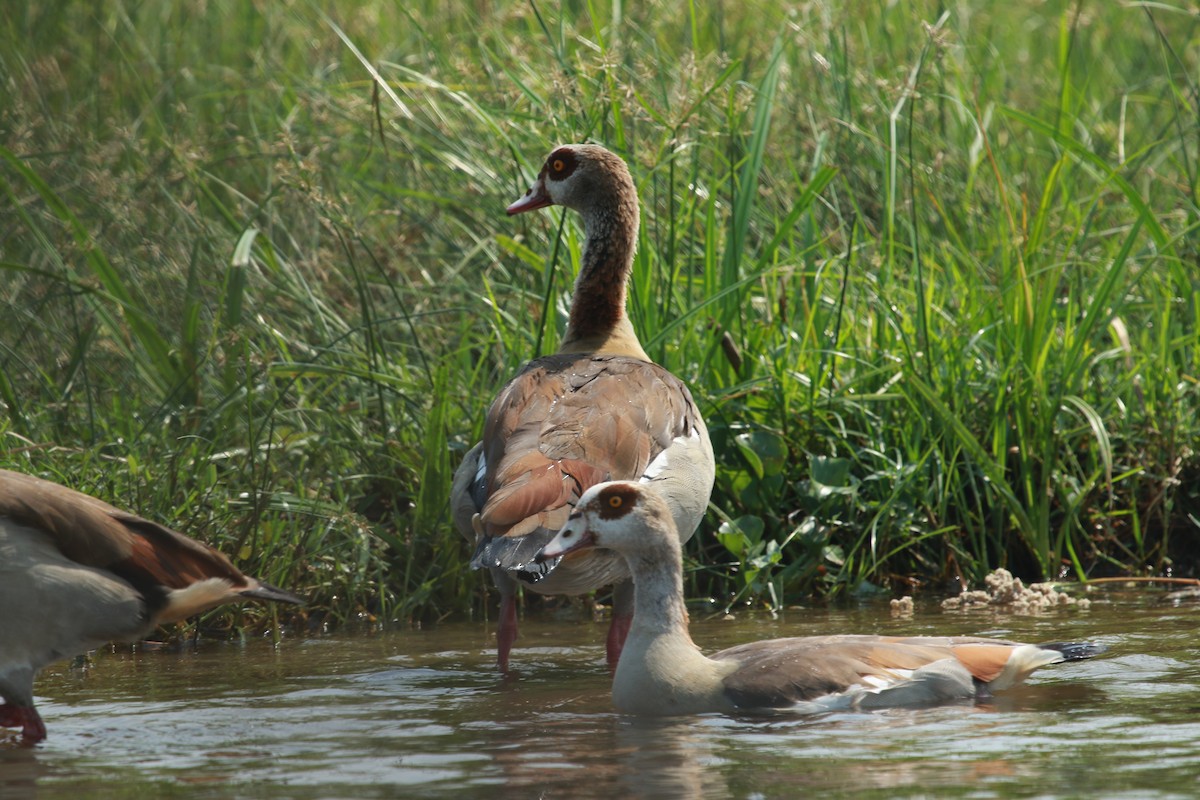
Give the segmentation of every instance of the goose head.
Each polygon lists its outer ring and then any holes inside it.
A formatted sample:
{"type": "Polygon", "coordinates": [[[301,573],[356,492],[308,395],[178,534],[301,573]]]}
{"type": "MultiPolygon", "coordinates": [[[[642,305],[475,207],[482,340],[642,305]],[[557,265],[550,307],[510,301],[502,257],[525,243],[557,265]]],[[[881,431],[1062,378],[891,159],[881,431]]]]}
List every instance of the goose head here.
{"type": "Polygon", "coordinates": [[[575,144],[556,147],[548,156],[532,186],[523,197],[506,208],[509,216],[553,205],[560,205],[575,210],[582,218],[586,239],[575,284],[567,328],[559,347],[559,352],[588,352],[630,356],[646,361],[651,360],[641,345],[626,312],[626,286],[630,276],[638,238],[640,219],[636,188],[625,163],[619,156],[598,145],[575,144]]]}
{"type": "Polygon", "coordinates": [[[592,214],[616,203],[631,202],[636,211],[636,194],[633,182],[625,162],[621,158],[601,146],[584,144],[562,145],[553,150],[544,163],[534,183],[524,196],[506,208],[509,216],[553,205],[560,205],[580,212],[586,219],[592,214]]]}
{"type": "Polygon", "coordinates": [[[645,485],[628,481],[612,481],[598,484],[587,490],[580,498],[567,522],[554,538],[535,557],[540,562],[592,547],[613,550],[630,560],[670,548],[672,543],[679,549],[672,516],[664,499],[645,485]]]}

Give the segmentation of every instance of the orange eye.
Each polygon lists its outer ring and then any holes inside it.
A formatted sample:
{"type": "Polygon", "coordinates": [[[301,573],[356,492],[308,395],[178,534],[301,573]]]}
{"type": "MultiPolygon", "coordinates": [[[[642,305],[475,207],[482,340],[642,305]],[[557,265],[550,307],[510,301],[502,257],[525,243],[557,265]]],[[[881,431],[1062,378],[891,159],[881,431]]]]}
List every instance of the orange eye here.
{"type": "Polygon", "coordinates": [[[552,170],[556,172],[560,172],[564,170],[565,164],[562,159],[556,159],[551,163],[552,170]]]}
{"type": "Polygon", "coordinates": [[[608,502],[611,508],[620,508],[623,503],[623,497],[614,495],[609,498],[608,502]]]}

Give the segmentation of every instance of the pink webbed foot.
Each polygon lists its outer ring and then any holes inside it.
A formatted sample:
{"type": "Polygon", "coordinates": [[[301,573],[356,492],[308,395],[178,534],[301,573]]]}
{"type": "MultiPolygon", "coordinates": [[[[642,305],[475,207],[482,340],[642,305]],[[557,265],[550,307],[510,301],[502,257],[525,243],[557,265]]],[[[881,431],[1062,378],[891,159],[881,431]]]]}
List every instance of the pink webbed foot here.
{"type": "Polygon", "coordinates": [[[21,727],[24,740],[30,744],[39,742],[45,739],[47,735],[44,723],[34,707],[30,706],[21,706],[7,703],[0,705],[0,727],[21,727]]]}

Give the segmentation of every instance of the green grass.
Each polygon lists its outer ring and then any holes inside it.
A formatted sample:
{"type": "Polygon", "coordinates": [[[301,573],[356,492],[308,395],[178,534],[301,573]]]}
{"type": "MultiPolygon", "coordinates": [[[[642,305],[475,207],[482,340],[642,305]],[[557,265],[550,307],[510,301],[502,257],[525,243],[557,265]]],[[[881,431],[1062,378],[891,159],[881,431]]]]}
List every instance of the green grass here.
{"type": "Polygon", "coordinates": [[[583,240],[577,219],[558,210],[510,219],[503,214],[554,143],[593,139],[625,154],[639,184],[644,214],[629,309],[650,355],[689,381],[709,422],[720,464],[710,516],[690,546],[692,594],[766,602],[979,577],[1000,565],[1028,578],[1197,572],[1200,375],[1197,179],[1200,170],[1199,21],[1184,3],[1015,2],[795,4],[428,3],[103,3],[21,4],[0,21],[0,465],[46,475],[168,523],[226,550],[248,571],[311,596],[313,614],[331,620],[432,618],[480,610],[487,581],[467,568],[468,548],[451,527],[446,499],[453,466],[478,436],[489,398],[524,361],[555,346],[583,240]]]}

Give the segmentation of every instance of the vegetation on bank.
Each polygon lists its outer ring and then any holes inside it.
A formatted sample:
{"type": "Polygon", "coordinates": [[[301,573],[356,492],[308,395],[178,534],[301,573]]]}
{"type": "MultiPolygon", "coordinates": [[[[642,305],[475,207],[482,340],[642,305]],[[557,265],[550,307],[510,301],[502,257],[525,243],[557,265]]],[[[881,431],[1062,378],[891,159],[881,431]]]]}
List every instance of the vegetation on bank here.
{"type": "Polygon", "coordinates": [[[452,468],[478,436],[489,399],[522,362],[555,346],[583,239],[576,219],[559,211],[504,217],[554,143],[592,139],[626,155],[640,188],[644,216],[629,309],[650,354],[690,383],[709,423],[720,464],[709,518],[688,547],[692,595],[772,603],[922,583],[936,592],[1004,565],[1025,578],[1197,573],[1200,508],[1197,175],[1200,170],[1199,19],[1184,2],[702,3],[511,2],[79,3],[18,4],[0,19],[0,465],[49,477],[163,521],[226,550],[247,571],[312,597],[312,613],[330,620],[434,618],[481,609],[487,586],[448,517],[452,468]]]}

